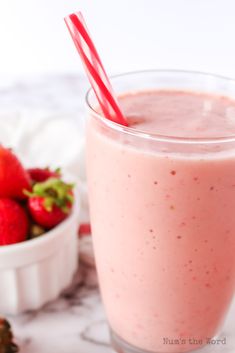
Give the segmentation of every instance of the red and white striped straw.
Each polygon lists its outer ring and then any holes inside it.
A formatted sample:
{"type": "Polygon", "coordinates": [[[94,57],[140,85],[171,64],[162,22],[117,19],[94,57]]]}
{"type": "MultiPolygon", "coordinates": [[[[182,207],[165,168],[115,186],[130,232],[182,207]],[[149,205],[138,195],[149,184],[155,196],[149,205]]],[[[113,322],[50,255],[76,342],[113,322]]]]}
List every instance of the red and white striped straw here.
{"type": "Polygon", "coordinates": [[[84,65],[88,78],[95,93],[98,101],[103,112],[105,117],[115,122],[125,126],[128,126],[127,120],[122,113],[116,98],[109,79],[106,73],[96,49],[93,43],[89,34],[83,17],[81,12],[77,12],[65,17],[65,22],[67,26],[75,45],[84,65]]]}

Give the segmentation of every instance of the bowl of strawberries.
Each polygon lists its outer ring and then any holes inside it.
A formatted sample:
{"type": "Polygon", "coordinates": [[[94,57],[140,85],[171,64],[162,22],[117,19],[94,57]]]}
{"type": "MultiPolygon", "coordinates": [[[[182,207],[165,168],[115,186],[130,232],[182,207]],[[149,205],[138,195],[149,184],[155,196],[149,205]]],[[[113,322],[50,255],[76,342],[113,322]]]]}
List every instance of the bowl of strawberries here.
{"type": "Polygon", "coordinates": [[[0,145],[0,299],[0,312],[7,314],[16,314],[29,310],[36,310],[46,303],[56,298],[65,287],[69,285],[76,270],[78,262],[77,232],[79,221],[79,199],[76,185],[68,178],[62,177],[61,171],[48,168],[37,168],[25,169],[13,151],[0,145]]]}

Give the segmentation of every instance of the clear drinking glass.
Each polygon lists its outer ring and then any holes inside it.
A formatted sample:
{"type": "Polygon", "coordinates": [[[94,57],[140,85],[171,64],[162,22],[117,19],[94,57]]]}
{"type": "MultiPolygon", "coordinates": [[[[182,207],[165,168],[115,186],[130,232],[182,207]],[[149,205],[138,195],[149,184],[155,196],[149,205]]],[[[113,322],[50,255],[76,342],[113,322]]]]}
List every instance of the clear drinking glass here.
{"type": "MultiPolygon", "coordinates": [[[[113,346],[118,352],[187,352],[209,344],[209,340],[218,334],[233,297],[235,286],[235,136],[204,138],[187,138],[163,136],[156,133],[148,134],[129,127],[122,127],[102,117],[97,110],[97,102],[92,91],[87,94],[87,103],[89,115],[87,127],[87,170],[91,221],[95,255],[101,292],[110,327],[113,346]]],[[[207,74],[179,71],[147,71],[121,75],[111,79],[117,94],[135,91],[158,89],[171,89],[197,91],[235,97],[235,81],[207,74]]]]}

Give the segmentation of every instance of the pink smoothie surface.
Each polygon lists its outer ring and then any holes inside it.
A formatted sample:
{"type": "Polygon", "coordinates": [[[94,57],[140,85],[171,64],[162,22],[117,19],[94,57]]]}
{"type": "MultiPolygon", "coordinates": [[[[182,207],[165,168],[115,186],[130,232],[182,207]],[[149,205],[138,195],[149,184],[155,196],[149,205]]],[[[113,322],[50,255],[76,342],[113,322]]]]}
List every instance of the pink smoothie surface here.
{"type": "MultiPolygon", "coordinates": [[[[87,166],[90,208],[95,254],[101,291],[109,323],[113,331],[126,342],[139,349],[154,352],[186,352],[200,347],[217,334],[233,297],[235,286],[235,142],[221,142],[214,144],[190,145],[190,148],[183,143],[175,144],[141,138],[105,126],[102,122],[91,116],[88,123],[87,134],[87,166]]],[[[144,91],[124,95],[118,98],[132,128],[146,133],[185,137],[203,138],[229,136],[235,133],[235,101],[227,98],[200,93],[176,91],[144,91]]]]}
{"type": "Polygon", "coordinates": [[[181,137],[223,137],[235,134],[235,101],[226,97],[206,94],[180,91],[144,91],[140,93],[133,92],[132,94],[124,95],[119,98],[123,110],[128,119],[130,126],[142,131],[151,133],[181,137]]]}

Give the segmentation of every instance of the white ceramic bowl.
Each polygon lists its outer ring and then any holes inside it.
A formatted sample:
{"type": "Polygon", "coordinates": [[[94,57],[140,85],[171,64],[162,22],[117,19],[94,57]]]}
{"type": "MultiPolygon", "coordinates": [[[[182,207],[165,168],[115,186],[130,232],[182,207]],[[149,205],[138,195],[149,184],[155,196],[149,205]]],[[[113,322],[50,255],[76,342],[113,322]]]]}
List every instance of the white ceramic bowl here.
{"type": "Polygon", "coordinates": [[[77,234],[79,219],[79,195],[75,190],[75,201],[71,215],[59,225],[41,237],[37,238],[17,244],[0,247],[0,314],[18,314],[28,310],[34,310],[39,308],[46,303],[55,299],[61,292],[65,288],[69,285],[76,270],[78,265],[78,238],[77,234]]]}

